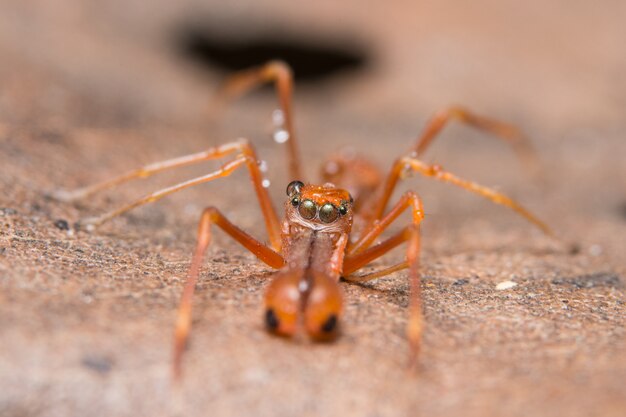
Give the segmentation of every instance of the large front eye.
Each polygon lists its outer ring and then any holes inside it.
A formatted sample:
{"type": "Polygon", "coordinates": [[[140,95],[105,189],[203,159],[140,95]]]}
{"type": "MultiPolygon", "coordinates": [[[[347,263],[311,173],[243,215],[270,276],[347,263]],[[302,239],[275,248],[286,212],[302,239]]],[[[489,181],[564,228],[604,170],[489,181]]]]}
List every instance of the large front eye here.
{"type": "Polygon", "coordinates": [[[322,222],[327,223],[331,223],[335,221],[338,217],[339,213],[336,207],[330,203],[326,203],[320,208],[319,217],[322,222]]]}
{"type": "Polygon", "coordinates": [[[300,203],[300,205],[298,209],[299,213],[303,218],[308,220],[312,219],[316,216],[317,212],[317,207],[315,203],[313,201],[309,200],[305,200],[300,203]]]}
{"type": "Polygon", "coordinates": [[[295,194],[296,194],[300,193],[301,189],[304,185],[301,181],[296,180],[289,183],[286,190],[287,195],[291,197],[295,194]]]}

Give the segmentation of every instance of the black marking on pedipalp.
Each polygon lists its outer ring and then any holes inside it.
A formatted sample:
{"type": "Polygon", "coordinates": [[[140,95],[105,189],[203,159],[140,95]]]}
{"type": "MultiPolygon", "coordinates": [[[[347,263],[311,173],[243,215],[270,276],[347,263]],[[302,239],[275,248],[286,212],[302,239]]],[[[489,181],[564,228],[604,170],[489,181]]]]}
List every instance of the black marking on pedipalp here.
{"type": "Polygon", "coordinates": [[[321,327],[321,330],[326,333],[331,333],[336,328],[338,320],[336,315],[335,314],[331,314],[321,327]]]}
{"type": "Polygon", "coordinates": [[[266,310],[265,319],[266,325],[268,329],[272,330],[272,331],[277,329],[279,325],[279,321],[273,309],[270,308],[266,310]]]}

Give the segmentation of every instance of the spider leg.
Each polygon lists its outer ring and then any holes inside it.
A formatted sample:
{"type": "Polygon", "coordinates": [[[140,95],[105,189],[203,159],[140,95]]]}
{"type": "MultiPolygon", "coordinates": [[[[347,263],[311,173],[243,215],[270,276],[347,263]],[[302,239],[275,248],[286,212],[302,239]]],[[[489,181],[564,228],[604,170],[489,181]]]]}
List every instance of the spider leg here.
{"type": "Polygon", "coordinates": [[[156,201],[175,192],[203,183],[209,182],[215,179],[229,176],[233,171],[242,166],[247,166],[264,218],[271,247],[279,251],[281,244],[279,219],[270,199],[267,189],[262,184],[263,178],[253,146],[247,140],[229,143],[206,151],[149,165],[112,180],[104,182],[88,188],[90,193],[111,187],[134,178],[143,178],[165,170],[213,159],[239,152],[238,156],[233,160],[223,164],[221,168],[206,175],[189,180],[151,193],[129,204],[96,217],[81,219],[77,224],[89,227],[94,227],[139,206],[156,201]]]}
{"type": "Polygon", "coordinates": [[[396,161],[388,175],[382,190],[382,194],[371,223],[375,225],[376,221],[381,218],[389,200],[398,182],[406,171],[419,173],[424,176],[437,179],[441,181],[449,183],[472,192],[490,200],[495,203],[500,204],[513,210],[540,229],[548,236],[554,236],[552,229],[516,201],[512,199],[504,194],[490,188],[468,180],[459,177],[445,170],[441,166],[427,164],[417,158],[411,157],[403,157],[396,161]]]}
{"type": "Polygon", "coordinates": [[[191,316],[192,300],[201,265],[207,248],[211,240],[211,224],[216,225],[251,252],[259,259],[273,268],[279,268],[283,266],[285,261],[279,253],[266,246],[233,224],[214,207],[205,208],[200,221],[197,237],[197,242],[182,295],[178,310],[174,338],[173,361],[173,371],[174,379],[179,379],[181,375],[181,361],[191,327],[191,316]]]}
{"type": "Polygon", "coordinates": [[[293,76],[292,71],[288,64],[282,61],[275,60],[258,67],[239,72],[229,77],[218,93],[217,100],[232,100],[265,83],[273,82],[275,86],[276,91],[284,118],[284,125],[287,136],[287,152],[289,167],[289,173],[292,179],[297,179],[304,180],[300,166],[300,157],[294,128],[292,96],[293,92],[293,76]]]}
{"type": "Polygon", "coordinates": [[[366,282],[386,276],[391,274],[408,268],[408,264],[406,260],[399,263],[373,272],[361,275],[356,275],[352,274],[342,278],[346,281],[352,283],[359,283],[366,282]]]}
{"type": "Polygon", "coordinates": [[[357,241],[348,248],[348,254],[355,254],[360,252],[369,247],[375,239],[381,235],[383,231],[407,209],[410,208],[413,219],[413,224],[419,225],[424,217],[424,211],[422,202],[420,198],[415,192],[409,191],[404,194],[389,213],[380,220],[372,224],[371,227],[367,228],[357,241]]]}
{"type": "Polygon", "coordinates": [[[98,192],[113,188],[135,179],[145,179],[161,172],[173,169],[221,158],[234,153],[239,153],[256,157],[256,152],[252,144],[246,139],[241,139],[234,142],[230,142],[219,146],[210,148],[204,151],[149,164],[121,175],[84,187],[73,190],[68,190],[60,189],[49,193],[50,197],[63,202],[70,202],[88,197],[98,192]]]}
{"type": "Polygon", "coordinates": [[[419,272],[420,238],[420,224],[424,217],[424,212],[421,200],[415,192],[410,191],[405,193],[391,211],[379,222],[358,240],[344,260],[343,273],[348,281],[359,281],[359,278],[351,279],[350,275],[357,270],[383,255],[403,242],[407,242],[406,261],[373,275],[379,276],[409,267],[410,294],[409,320],[407,326],[407,335],[410,345],[410,367],[414,366],[420,348],[423,318],[421,302],[421,286],[419,272]],[[407,208],[411,208],[412,216],[412,224],[406,227],[397,234],[374,246],[369,245],[407,208]]]}
{"type": "Polygon", "coordinates": [[[413,152],[415,157],[421,157],[433,141],[446,125],[452,120],[456,120],[473,127],[491,134],[496,138],[508,143],[512,146],[518,157],[526,166],[530,172],[537,172],[539,165],[537,156],[529,140],[518,128],[513,125],[483,116],[477,115],[462,107],[458,106],[453,106],[438,112],[430,119],[423,131],[410,151],[413,152]]]}
{"type": "Polygon", "coordinates": [[[63,202],[70,202],[86,198],[98,192],[113,188],[135,179],[144,179],[161,172],[177,168],[191,165],[210,160],[218,159],[236,152],[246,154],[254,155],[255,151],[247,140],[242,140],[228,143],[216,147],[210,148],[205,151],[170,159],[149,164],[121,175],[87,186],[73,190],[58,189],[48,194],[50,197],[63,202]]]}
{"type": "MultiPolygon", "coordinates": [[[[410,346],[409,367],[413,368],[416,364],[420,348],[423,328],[423,317],[421,301],[421,281],[419,273],[419,259],[421,242],[419,224],[411,224],[386,240],[356,254],[345,256],[343,272],[348,281],[358,281],[350,278],[350,274],[385,254],[402,243],[407,242],[406,265],[409,269],[410,291],[409,319],[407,325],[407,336],[410,346]]],[[[399,266],[405,264],[399,264],[388,269],[399,270],[399,266]]]]}

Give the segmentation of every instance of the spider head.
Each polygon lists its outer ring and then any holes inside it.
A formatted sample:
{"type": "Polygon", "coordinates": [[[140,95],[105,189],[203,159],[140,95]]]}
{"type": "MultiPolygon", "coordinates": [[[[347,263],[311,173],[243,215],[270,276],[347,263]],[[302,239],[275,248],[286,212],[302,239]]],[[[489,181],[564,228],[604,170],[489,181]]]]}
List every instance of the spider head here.
{"type": "Polygon", "coordinates": [[[287,194],[289,198],[286,204],[287,217],[290,221],[315,230],[333,232],[338,231],[349,232],[352,224],[353,210],[353,199],[348,191],[337,188],[330,182],[320,186],[310,184],[306,185],[299,181],[292,181],[287,188],[287,194]]]}

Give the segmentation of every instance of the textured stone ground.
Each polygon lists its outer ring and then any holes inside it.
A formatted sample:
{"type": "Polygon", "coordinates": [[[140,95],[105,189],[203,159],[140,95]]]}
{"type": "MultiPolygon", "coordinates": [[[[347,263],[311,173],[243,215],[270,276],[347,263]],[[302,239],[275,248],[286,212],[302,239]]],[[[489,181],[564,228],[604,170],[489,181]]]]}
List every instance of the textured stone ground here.
{"type": "MultiPolygon", "coordinates": [[[[369,415],[527,415],[620,416],[626,413],[625,273],[626,223],[625,106],[623,3],[586,6],[557,1],[535,6],[483,0],[470,6],[447,2],[361,7],[359,2],[319,2],[314,6],[240,4],[226,9],[186,2],[155,4],[148,15],[144,6],[119,2],[89,3],[68,1],[56,6],[7,1],[0,8],[0,352],[0,416],[135,415],[369,415]],[[175,312],[194,241],[198,216],[205,205],[217,205],[245,229],[263,237],[261,217],[244,174],[185,192],[124,216],[91,233],[64,230],[62,222],[102,212],[162,186],[203,173],[216,165],[192,168],[134,183],[78,204],[62,204],[43,197],[51,189],[88,184],[145,163],[192,152],[241,136],[250,137],[269,164],[273,195],[278,206],[286,183],[282,149],[270,141],[270,114],[276,103],[270,94],[256,94],[235,104],[216,122],[207,117],[207,103],[220,75],[200,71],[175,52],[174,33],[189,22],[202,22],[228,34],[279,27],[291,33],[359,39],[371,56],[365,69],[297,89],[297,120],[311,178],[325,155],[344,144],[353,144],[384,167],[404,149],[433,111],[454,102],[519,124],[532,138],[547,168],[547,182],[530,181],[506,147],[462,126],[450,127],[426,157],[458,173],[508,192],[538,213],[577,251],[558,245],[507,211],[464,192],[416,178],[403,184],[422,193],[428,215],[424,226],[423,287],[426,328],[419,373],[407,376],[404,330],[408,296],[405,272],[363,286],[345,285],[347,304],[342,336],[336,343],[321,345],[272,338],[262,329],[262,295],[271,271],[218,232],[198,285],[192,340],[185,359],[185,379],[181,391],[172,391],[169,381],[170,349],[175,312]],[[495,287],[504,280],[518,284],[504,291],[495,287]]],[[[396,252],[376,265],[396,262],[403,254],[396,252]]]]}

